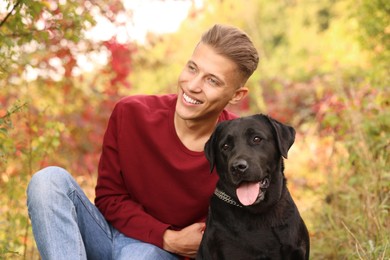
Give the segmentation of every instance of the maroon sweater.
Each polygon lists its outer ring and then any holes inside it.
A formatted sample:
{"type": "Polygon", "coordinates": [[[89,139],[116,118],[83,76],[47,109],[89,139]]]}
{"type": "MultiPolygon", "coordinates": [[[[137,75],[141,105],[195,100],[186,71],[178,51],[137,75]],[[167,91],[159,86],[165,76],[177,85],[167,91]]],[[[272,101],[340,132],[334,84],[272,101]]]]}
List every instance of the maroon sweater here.
{"type": "MultiPolygon", "coordinates": [[[[215,172],[210,175],[209,164],[202,152],[191,151],[182,144],[176,133],[173,120],[177,95],[165,95],[163,96],[133,96],[124,98],[116,105],[110,118],[104,138],[101,158],[99,164],[95,203],[104,216],[114,227],[127,236],[162,247],[162,236],[167,228],[178,230],[197,222],[204,221],[207,214],[209,199],[213,192],[218,177],[215,172]]],[[[237,117],[224,110],[218,121],[228,120],[237,117]]]]}

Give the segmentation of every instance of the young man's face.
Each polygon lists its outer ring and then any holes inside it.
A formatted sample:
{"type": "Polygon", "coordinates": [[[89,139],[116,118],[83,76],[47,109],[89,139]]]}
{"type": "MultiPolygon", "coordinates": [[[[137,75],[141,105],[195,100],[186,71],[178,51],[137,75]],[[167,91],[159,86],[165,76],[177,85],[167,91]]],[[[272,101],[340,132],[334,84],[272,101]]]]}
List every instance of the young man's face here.
{"type": "Polygon", "coordinates": [[[200,43],[195,49],[192,56],[184,68],[178,79],[178,100],[176,106],[176,114],[181,118],[185,120],[206,120],[209,118],[215,120],[228,103],[236,103],[246,95],[247,90],[243,85],[245,82],[239,72],[236,64],[227,58],[216,53],[213,48],[207,45],[200,43]]]}

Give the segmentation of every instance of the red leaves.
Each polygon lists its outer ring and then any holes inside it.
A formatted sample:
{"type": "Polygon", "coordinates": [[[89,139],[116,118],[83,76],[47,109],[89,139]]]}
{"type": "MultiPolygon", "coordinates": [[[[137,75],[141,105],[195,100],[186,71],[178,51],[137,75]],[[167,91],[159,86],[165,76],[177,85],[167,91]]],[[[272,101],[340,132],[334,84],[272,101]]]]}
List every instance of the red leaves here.
{"type": "Polygon", "coordinates": [[[345,109],[345,105],[341,99],[337,91],[333,85],[324,78],[315,78],[307,82],[290,82],[277,79],[262,83],[262,88],[264,92],[264,99],[267,106],[267,113],[271,116],[283,122],[289,122],[293,121],[297,124],[302,124],[309,121],[314,120],[321,125],[325,117],[329,112],[340,113],[345,109]]]}
{"type": "Polygon", "coordinates": [[[118,43],[115,39],[111,39],[111,40],[104,43],[104,44],[108,49],[111,53],[111,57],[110,64],[113,71],[115,75],[111,80],[111,85],[117,85],[118,83],[122,84],[128,88],[131,88],[129,80],[128,82],[128,77],[132,70],[132,55],[136,50],[135,46],[131,44],[124,44],[118,43]]]}

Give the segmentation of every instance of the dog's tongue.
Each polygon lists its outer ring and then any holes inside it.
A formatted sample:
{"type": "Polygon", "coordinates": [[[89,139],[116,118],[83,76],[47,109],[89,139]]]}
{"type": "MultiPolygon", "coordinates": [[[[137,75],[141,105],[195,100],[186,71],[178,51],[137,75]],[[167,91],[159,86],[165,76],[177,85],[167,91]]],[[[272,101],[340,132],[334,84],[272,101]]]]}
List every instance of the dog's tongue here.
{"type": "Polygon", "coordinates": [[[245,206],[251,205],[255,202],[258,197],[260,189],[260,184],[257,182],[244,182],[237,188],[236,193],[238,198],[241,203],[245,206]]]}

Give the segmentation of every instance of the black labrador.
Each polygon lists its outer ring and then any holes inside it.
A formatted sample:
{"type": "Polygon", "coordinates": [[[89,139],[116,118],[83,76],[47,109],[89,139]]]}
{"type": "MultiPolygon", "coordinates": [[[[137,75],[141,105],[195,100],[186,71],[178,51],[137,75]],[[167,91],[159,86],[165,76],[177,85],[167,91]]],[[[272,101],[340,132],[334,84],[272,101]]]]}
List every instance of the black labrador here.
{"type": "Polygon", "coordinates": [[[210,209],[203,238],[196,259],[217,260],[288,259],[309,259],[309,252],[310,244],[308,230],[286,186],[286,179],[284,175],[283,157],[287,159],[287,154],[295,139],[295,129],[266,116],[259,114],[220,123],[217,127],[205,146],[205,156],[210,161],[211,171],[215,166],[219,177],[215,191],[210,201],[210,209]]]}

